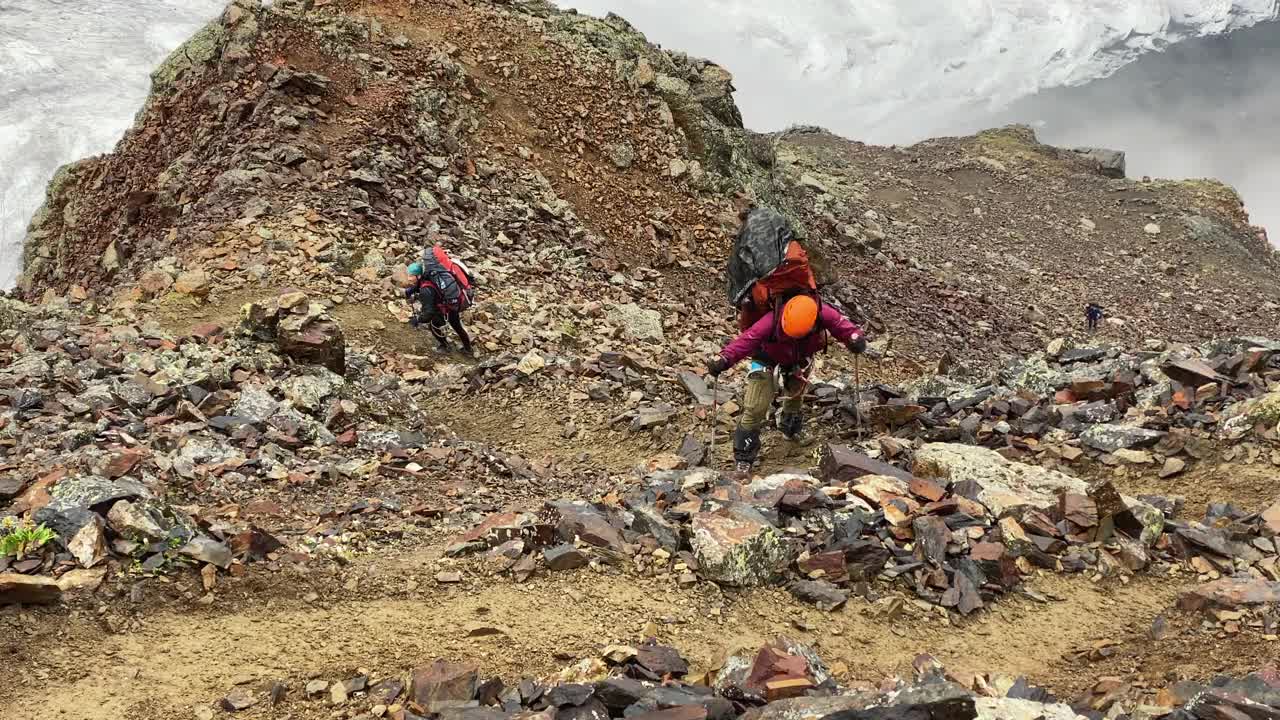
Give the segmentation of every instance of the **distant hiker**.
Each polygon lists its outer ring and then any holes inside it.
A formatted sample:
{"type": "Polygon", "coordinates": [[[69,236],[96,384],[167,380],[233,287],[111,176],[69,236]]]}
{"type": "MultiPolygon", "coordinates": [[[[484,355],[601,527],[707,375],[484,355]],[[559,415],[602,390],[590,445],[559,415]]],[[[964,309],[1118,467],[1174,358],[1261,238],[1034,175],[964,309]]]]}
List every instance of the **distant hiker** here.
{"type": "Polygon", "coordinates": [[[1090,333],[1095,331],[1104,314],[1103,309],[1095,303],[1089,303],[1086,307],[1086,316],[1087,328],[1090,333]]]}
{"type": "Polygon", "coordinates": [[[800,435],[803,425],[801,410],[814,354],[827,348],[828,336],[842,343],[853,353],[864,353],[867,347],[863,331],[837,310],[814,295],[801,294],[788,299],[779,310],[770,310],[707,362],[708,371],[715,377],[748,357],[752,358],[744,397],[742,414],[734,436],[734,455],[738,472],[749,473],[758,456],[760,448],[759,433],[778,390],[784,390],[779,426],[785,436],[794,439],[800,435]]]}
{"type": "Polygon", "coordinates": [[[451,348],[444,331],[446,321],[453,329],[461,341],[463,353],[473,355],[471,338],[462,324],[461,313],[473,304],[475,281],[469,270],[461,261],[451,258],[441,245],[437,244],[424,253],[422,262],[413,263],[408,268],[410,284],[405,291],[406,298],[411,302],[416,300],[420,305],[419,313],[410,320],[415,327],[425,323],[437,341],[439,350],[447,351],[451,348]]]}

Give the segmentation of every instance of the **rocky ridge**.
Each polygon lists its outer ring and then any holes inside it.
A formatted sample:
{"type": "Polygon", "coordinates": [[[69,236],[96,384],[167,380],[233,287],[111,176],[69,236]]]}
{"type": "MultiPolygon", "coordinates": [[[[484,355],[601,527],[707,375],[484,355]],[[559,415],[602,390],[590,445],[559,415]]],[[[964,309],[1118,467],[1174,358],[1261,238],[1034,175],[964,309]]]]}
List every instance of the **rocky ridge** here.
{"type": "Polygon", "coordinates": [[[124,297],[129,303],[166,295],[185,272],[200,295],[263,285],[297,287],[350,302],[379,299],[392,270],[427,240],[442,239],[465,259],[490,266],[491,301],[519,308],[530,296],[568,298],[491,323],[495,335],[524,315],[535,330],[509,342],[548,351],[566,338],[539,336],[575,323],[558,305],[639,301],[699,339],[723,330],[690,307],[719,307],[719,269],[734,223],[728,200],[743,191],[790,214],[852,312],[869,321],[918,367],[947,352],[985,364],[1005,353],[1027,354],[1075,323],[1085,301],[1101,301],[1114,315],[1109,332],[1133,345],[1148,337],[1192,341],[1226,333],[1259,333],[1276,326],[1275,253],[1257,239],[1231,189],[1210,183],[1138,182],[1107,177],[1086,157],[1037,144],[1029,132],[1015,129],[897,149],[871,148],[803,128],[773,137],[744,131],[732,98],[732,76],[716,64],[652,47],[620,17],[597,19],[556,10],[542,3],[441,6],[283,2],[262,10],[246,0],[215,22],[157,72],[154,95],[116,152],[63,169],[31,228],[22,288],[33,299],[48,289],[103,294],[159,270],[124,297]],[[1242,288],[1236,269],[1250,268],[1242,288]]]}

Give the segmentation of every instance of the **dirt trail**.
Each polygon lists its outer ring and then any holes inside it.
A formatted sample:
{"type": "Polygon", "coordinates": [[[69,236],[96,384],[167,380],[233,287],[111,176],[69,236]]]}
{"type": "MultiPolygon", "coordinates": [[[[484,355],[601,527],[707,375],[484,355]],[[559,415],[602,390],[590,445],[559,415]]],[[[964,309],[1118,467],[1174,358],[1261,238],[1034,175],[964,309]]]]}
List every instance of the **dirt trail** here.
{"type": "MultiPolygon", "coordinates": [[[[1072,665],[1061,659],[1101,638],[1119,638],[1145,628],[1173,597],[1174,589],[1140,580],[1126,586],[1102,590],[1082,578],[1043,577],[1032,585],[1043,593],[1071,599],[1044,604],[1013,596],[959,629],[909,602],[892,620],[861,599],[830,616],[793,600],[781,589],[758,590],[730,597],[707,585],[679,593],[654,580],[587,573],[538,579],[524,586],[498,581],[456,588],[424,587],[397,597],[329,603],[251,598],[233,611],[165,610],[144,618],[139,632],[107,635],[93,618],[43,618],[28,628],[34,638],[22,647],[13,694],[0,703],[0,716],[20,720],[31,718],[95,719],[184,717],[194,705],[214,702],[236,684],[266,685],[283,678],[294,688],[289,709],[293,717],[328,716],[332,709],[323,703],[302,702],[296,689],[309,677],[340,678],[369,670],[375,678],[391,675],[437,657],[471,661],[508,679],[554,672],[615,642],[635,642],[656,625],[658,638],[681,649],[699,671],[713,665],[728,643],[754,645],[782,632],[815,645],[829,663],[845,663],[852,678],[874,679],[906,669],[914,654],[931,651],[953,669],[993,670],[1023,675],[1071,691],[1078,685],[1072,665]],[[504,629],[500,635],[468,637],[471,622],[504,629]]],[[[271,709],[255,708],[242,717],[271,717],[271,709]]]]}

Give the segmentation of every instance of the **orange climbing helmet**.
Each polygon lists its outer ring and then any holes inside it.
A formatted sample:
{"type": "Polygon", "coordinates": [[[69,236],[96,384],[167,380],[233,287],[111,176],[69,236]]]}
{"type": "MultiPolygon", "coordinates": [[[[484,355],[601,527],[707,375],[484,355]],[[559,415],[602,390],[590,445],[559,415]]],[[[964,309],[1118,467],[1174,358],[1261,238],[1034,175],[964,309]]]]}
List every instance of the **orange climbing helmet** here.
{"type": "Polygon", "coordinates": [[[809,335],[813,330],[817,321],[819,310],[818,302],[810,295],[797,295],[786,302],[782,309],[781,327],[784,334],[793,339],[801,339],[809,335]]]}

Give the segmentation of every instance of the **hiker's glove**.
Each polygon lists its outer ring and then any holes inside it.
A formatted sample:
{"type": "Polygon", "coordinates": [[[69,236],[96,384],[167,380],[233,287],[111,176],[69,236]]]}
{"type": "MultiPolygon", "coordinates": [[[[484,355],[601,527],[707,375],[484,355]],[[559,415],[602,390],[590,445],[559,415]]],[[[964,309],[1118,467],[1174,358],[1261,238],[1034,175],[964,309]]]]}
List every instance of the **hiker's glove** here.
{"type": "Polygon", "coordinates": [[[726,361],[720,356],[713,356],[707,360],[707,369],[712,376],[718,376],[727,369],[728,365],[726,361]]]}
{"type": "Polygon", "coordinates": [[[847,347],[851,353],[862,354],[866,352],[868,348],[868,344],[865,337],[859,337],[847,343],[847,347]]]}
{"type": "Polygon", "coordinates": [[[412,327],[417,328],[420,324],[419,318],[415,315],[410,318],[409,322],[412,327]]]}

